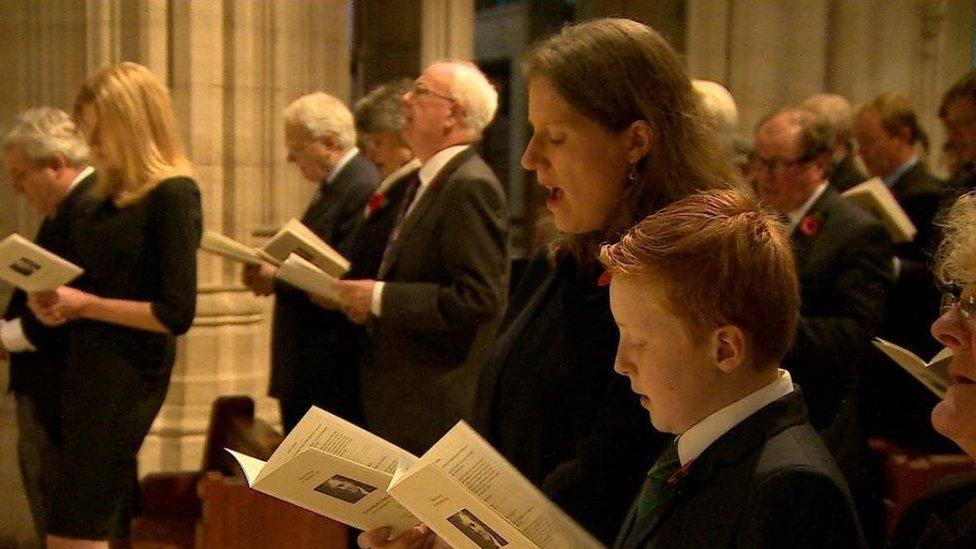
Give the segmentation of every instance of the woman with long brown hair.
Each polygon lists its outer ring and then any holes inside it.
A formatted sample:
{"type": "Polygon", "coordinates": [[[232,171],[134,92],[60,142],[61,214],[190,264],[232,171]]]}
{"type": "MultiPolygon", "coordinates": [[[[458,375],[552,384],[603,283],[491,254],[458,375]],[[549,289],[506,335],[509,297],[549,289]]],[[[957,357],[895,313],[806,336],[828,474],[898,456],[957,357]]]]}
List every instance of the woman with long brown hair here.
{"type": "MultiPolygon", "coordinates": [[[[529,95],[528,119],[534,131],[521,162],[548,192],[546,204],[560,233],[549,252],[531,265],[514,296],[479,381],[476,396],[476,427],[499,451],[581,525],[605,543],[611,543],[642,480],[666,440],[653,429],[625,379],[612,371],[619,335],[610,312],[608,291],[597,255],[599,244],[613,241],[648,214],[698,190],[736,185],[730,162],[718,149],[691,82],[674,51],[659,34],[642,24],[625,19],[600,19],[571,26],[534,46],[522,59],[529,95]]],[[[360,541],[380,548],[384,543],[381,534],[367,533],[360,541]]],[[[419,535],[416,528],[404,537],[419,535]]]]}

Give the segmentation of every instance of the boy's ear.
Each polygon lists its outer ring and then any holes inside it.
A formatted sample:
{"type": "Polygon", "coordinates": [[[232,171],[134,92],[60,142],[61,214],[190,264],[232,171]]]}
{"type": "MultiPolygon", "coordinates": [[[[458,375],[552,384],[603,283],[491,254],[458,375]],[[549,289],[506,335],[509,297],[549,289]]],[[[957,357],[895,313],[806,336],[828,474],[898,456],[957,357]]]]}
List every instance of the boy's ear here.
{"type": "Polygon", "coordinates": [[[739,327],[732,325],[725,325],[715,329],[712,334],[712,348],[713,358],[718,369],[724,373],[732,373],[746,363],[746,335],[739,327]]]}

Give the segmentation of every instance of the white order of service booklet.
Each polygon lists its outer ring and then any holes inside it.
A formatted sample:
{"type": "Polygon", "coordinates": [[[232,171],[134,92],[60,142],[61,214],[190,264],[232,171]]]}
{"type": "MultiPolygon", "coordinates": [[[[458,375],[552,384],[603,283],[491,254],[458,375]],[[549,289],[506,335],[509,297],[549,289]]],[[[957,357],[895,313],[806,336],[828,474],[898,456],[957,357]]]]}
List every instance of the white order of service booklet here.
{"type": "Polygon", "coordinates": [[[458,549],[513,548],[599,548],[603,546],[546,497],[462,420],[419,458],[386,441],[323,410],[311,408],[267,462],[230,451],[240,463],[252,488],[362,530],[390,527],[392,537],[422,521],[450,545],[458,549]]]}
{"type": "Polygon", "coordinates": [[[54,254],[16,233],[13,233],[0,242],[0,278],[16,287],[28,292],[50,291],[70,282],[79,276],[84,272],[82,268],[54,254]]]}

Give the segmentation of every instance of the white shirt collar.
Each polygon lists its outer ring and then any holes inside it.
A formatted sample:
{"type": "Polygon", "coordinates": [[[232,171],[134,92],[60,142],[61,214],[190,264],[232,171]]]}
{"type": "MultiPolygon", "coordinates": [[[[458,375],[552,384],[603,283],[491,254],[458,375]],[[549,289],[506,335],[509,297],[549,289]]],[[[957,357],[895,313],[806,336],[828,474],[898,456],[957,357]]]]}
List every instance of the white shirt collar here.
{"type": "Polygon", "coordinates": [[[329,173],[326,179],[326,183],[331,183],[342,169],[359,153],[359,149],[354,146],[345,153],[339,160],[329,173]]]}
{"type": "Polygon", "coordinates": [[[425,188],[450,161],[464,150],[471,146],[471,144],[462,144],[448,147],[437,152],[420,168],[419,175],[421,186],[425,188]]]}
{"type": "Polygon", "coordinates": [[[94,172],[94,168],[91,166],[87,166],[80,171],[72,181],[67,190],[66,194],[71,192],[78,184],[94,172]]]}
{"type": "Polygon", "coordinates": [[[823,181],[803,205],[799,208],[793,211],[786,213],[790,223],[788,235],[796,228],[800,221],[807,213],[813,205],[825,191],[828,185],[827,181],[823,181]]]}
{"type": "Polygon", "coordinates": [[[779,369],[777,379],[764,387],[713,413],[689,429],[678,438],[678,453],[682,467],[699,456],[713,443],[737,425],[769,404],[791,393],[794,389],[790,374],[785,370],[779,369]]]}

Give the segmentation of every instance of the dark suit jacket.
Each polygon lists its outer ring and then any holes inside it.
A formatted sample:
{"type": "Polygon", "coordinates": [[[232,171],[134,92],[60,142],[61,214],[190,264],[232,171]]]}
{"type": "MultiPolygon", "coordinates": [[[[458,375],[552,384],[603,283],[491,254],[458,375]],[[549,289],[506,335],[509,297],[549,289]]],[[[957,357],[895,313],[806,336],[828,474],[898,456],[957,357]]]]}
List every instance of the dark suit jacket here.
{"type": "MultiPolygon", "coordinates": [[[[279,282],[276,286],[276,300],[272,336],[272,365],[270,395],[283,400],[294,399],[312,402],[342,417],[353,417],[358,409],[356,394],[357,382],[355,369],[336,360],[331,348],[337,325],[347,322],[343,314],[325,310],[310,301],[307,293],[279,282]]],[[[363,154],[358,154],[347,163],[330,183],[322,183],[319,196],[309,206],[300,220],[327,243],[341,249],[341,243],[350,236],[363,217],[363,208],[381,179],[376,168],[363,154]]]]}
{"type": "Polygon", "coordinates": [[[900,263],[900,270],[892,296],[888,326],[885,332],[890,339],[922,356],[929,358],[942,347],[929,335],[929,326],[938,317],[939,295],[932,271],[931,255],[938,243],[933,222],[944,196],[944,186],[942,181],[932,175],[921,160],[893,184],[891,191],[918,231],[914,241],[894,245],[894,253],[900,263]]]}
{"type": "MultiPolygon", "coordinates": [[[[5,320],[20,318],[24,334],[37,350],[36,352],[11,353],[9,390],[19,394],[29,394],[35,401],[39,420],[53,440],[60,441],[60,400],[58,394],[59,377],[65,363],[67,341],[64,327],[49,327],[42,324],[28,309],[26,292],[18,289],[14,293],[3,316],[5,320]]],[[[54,214],[44,219],[34,241],[42,247],[70,261],[77,262],[71,243],[71,222],[83,209],[85,200],[90,200],[89,192],[97,177],[92,173],[72,188],[57,207],[54,214]]]]}
{"type": "Polygon", "coordinates": [[[870,341],[880,330],[886,311],[886,300],[892,284],[892,262],[890,237],[878,220],[856,206],[841,199],[836,190],[828,187],[806,215],[813,223],[800,223],[791,235],[801,292],[801,315],[795,343],[782,364],[804,390],[810,412],[811,423],[822,435],[846,475],[855,475],[865,452],[863,437],[857,419],[856,389],[859,371],[875,356],[870,341]],[[803,226],[816,228],[805,233],[803,226]]]}
{"type": "Polygon", "coordinates": [[[854,153],[848,153],[841,161],[833,166],[828,178],[831,185],[840,192],[842,192],[868,179],[868,175],[857,161],[854,153]]]}
{"type": "Polygon", "coordinates": [[[932,549],[969,548],[976,547],[976,473],[964,473],[943,478],[927,490],[902,513],[888,546],[889,549],[932,549]]]}
{"type": "MultiPolygon", "coordinates": [[[[351,266],[344,278],[352,280],[357,279],[376,279],[387,241],[396,219],[404,193],[410,181],[417,177],[417,170],[413,170],[390,185],[383,194],[384,198],[360,223],[353,233],[340,244],[338,251],[351,262],[351,266]]],[[[359,365],[366,332],[364,328],[349,321],[344,317],[336,320],[334,336],[331,343],[329,362],[341,366],[343,370],[343,380],[350,373],[352,386],[349,390],[349,396],[356,402],[346,401],[356,406],[355,414],[343,417],[357,423],[364,423],[361,403],[359,397],[359,365]]]]}
{"type": "Polygon", "coordinates": [[[551,264],[543,251],[530,263],[517,292],[511,300],[503,324],[479,378],[475,402],[476,428],[522,473],[574,519],[604,543],[611,543],[642,479],[668,438],[654,430],[626,378],[613,372],[619,333],[610,312],[608,287],[597,285],[596,275],[580,274],[575,261],[568,257],[551,264]]]}
{"type": "Polygon", "coordinates": [[[753,548],[833,548],[866,547],[845,482],[821,439],[809,425],[802,395],[794,392],[764,407],[718,439],[691,463],[679,494],[657,517],[642,524],[635,524],[636,500],[624,523],[614,547],[625,549],[662,547],[715,548],[732,547],[753,548]]]}
{"type": "MultiPolygon", "coordinates": [[[[932,254],[938,243],[938,231],[933,223],[945,194],[944,183],[931,174],[923,162],[919,162],[892,186],[892,192],[919,232],[912,242],[896,244],[893,249],[895,256],[899,258],[900,270],[889,300],[889,312],[882,336],[928,359],[943,347],[930,335],[930,325],[939,315],[940,292],[933,274],[932,254]]],[[[929,415],[937,399],[913,378],[893,365],[889,358],[879,355],[865,385],[870,404],[866,407],[871,431],[922,451],[952,451],[952,443],[932,430],[929,415]]]]}
{"type": "Polygon", "coordinates": [[[375,433],[414,453],[422,453],[460,418],[468,416],[475,377],[482,364],[504,304],[507,263],[506,256],[507,218],[504,194],[495,176],[472,147],[459,154],[441,170],[404,220],[386,271],[378,273],[385,282],[380,316],[369,320],[371,336],[361,367],[362,398],[368,424],[375,433]]]}

